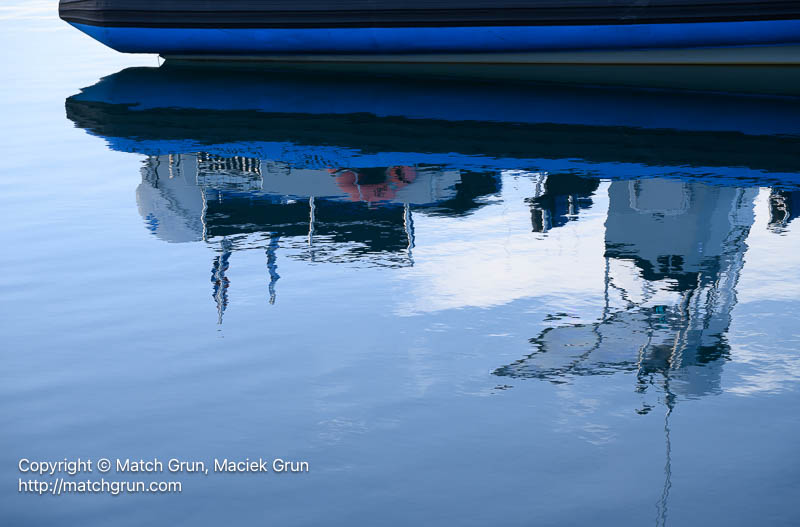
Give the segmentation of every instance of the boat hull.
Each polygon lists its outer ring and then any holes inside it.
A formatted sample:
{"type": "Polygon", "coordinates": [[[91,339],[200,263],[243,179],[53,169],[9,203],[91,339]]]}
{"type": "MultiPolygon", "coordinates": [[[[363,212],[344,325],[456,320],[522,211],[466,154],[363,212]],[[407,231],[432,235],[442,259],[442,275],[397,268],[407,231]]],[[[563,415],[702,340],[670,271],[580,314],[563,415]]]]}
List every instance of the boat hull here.
{"type": "Polygon", "coordinates": [[[73,23],[75,27],[117,51],[131,53],[152,53],[185,59],[332,60],[426,62],[504,62],[627,63],[644,62],[687,63],[800,63],[795,44],[800,44],[800,19],[717,22],[622,24],[556,26],[391,27],[327,28],[227,28],[111,27],[73,23]],[[743,53],[737,52],[741,48],[749,48],[743,53]]]}

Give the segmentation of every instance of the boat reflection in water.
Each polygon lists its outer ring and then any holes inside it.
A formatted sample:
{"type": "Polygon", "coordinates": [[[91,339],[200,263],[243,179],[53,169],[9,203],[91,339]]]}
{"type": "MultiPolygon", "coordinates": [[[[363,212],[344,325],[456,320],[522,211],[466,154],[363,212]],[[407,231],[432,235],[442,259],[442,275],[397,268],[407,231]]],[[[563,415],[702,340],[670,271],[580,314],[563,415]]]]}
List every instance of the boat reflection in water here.
{"type": "Polygon", "coordinates": [[[800,102],[797,98],[748,96],[480,82],[312,72],[166,66],[158,68],[131,68],[110,76],[66,101],[67,115],[77,126],[106,139],[113,149],[147,155],[136,201],[152,233],[168,242],[206,241],[216,249],[211,278],[221,320],[228,301],[226,271],[237,248],[263,248],[269,271],[269,301],[275,303],[279,249],[293,247],[292,257],[317,262],[355,262],[387,268],[414,266],[414,214],[460,216],[503,199],[503,174],[524,173],[534,188],[524,199],[531,212],[531,231],[546,234],[580,217],[580,210],[591,208],[602,179],[611,180],[605,249],[608,305],[601,319],[592,324],[556,324],[533,339],[534,354],[497,371],[497,375],[565,380],[568,376],[636,370],[644,384],[657,373],[703,364],[702,378],[684,382],[687,395],[715,391],[714,368],[726,354],[724,335],[728,326],[757,186],[772,186],[770,229],[780,232],[796,213],[800,139],[800,102]]]}
{"type": "Polygon", "coordinates": [[[499,180],[494,175],[425,166],[395,166],[363,169],[304,169],[268,160],[241,157],[225,158],[205,153],[148,156],[142,171],[142,182],[136,191],[139,210],[154,235],[167,242],[207,241],[220,252],[213,262],[212,279],[220,324],[228,299],[229,280],[226,276],[233,250],[265,247],[269,277],[269,302],[275,303],[278,274],[278,247],[294,247],[293,257],[320,263],[324,262],[343,263],[357,261],[363,264],[385,267],[402,267],[413,265],[414,232],[412,207],[440,214],[459,215],[481,205],[477,200],[482,194],[497,192],[499,180]]]}
{"type": "MultiPolygon", "coordinates": [[[[152,234],[167,242],[206,242],[214,249],[211,278],[220,324],[228,301],[228,269],[236,249],[263,249],[269,277],[269,301],[275,303],[281,257],[326,263],[369,265],[414,278],[448,273],[447,280],[422,282],[421,304],[444,298],[439,308],[508,304],[528,294],[546,298],[548,291],[517,291],[558,282],[567,274],[560,262],[580,253],[552,249],[555,265],[532,258],[519,264],[511,234],[500,251],[463,237],[454,257],[421,258],[414,225],[445,226],[502,208],[503,229],[524,227],[525,243],[543,244],[561,237],[587,245],[573,227],[594,221],[593,240],[605,236],[595,259],[580,262],[582,274],[550,291],[575,296],[594,285],[604,304],[589,316],[555,312],[545,317],[542,330],[529,340],[529,354],[492,372],[503,379],[536,379],[557,383],[577,383],[591,375],[632,374],[643,400],[652,385],[665,401],[666,478],[658,507],[657,524],[665,524],[671,479],[670,416],[679,398],[691,399],[721,392],[722,368],[731,353],[727,338],[759,195],[766,195],[767,228],[776,235],[784,233],[800,210],[800,107],[799,99],[483,83],[294,73],[257,71],[168,67],[124,70],[66,100],[67,113],[77,126],[106,139],[112,149],[146,155],[136,202],[152,234]],[[510,275],[476,285],[499,292],[485,303],[456,303],[460,288],[451,284],[495,272],[510,275]],[[508,260],[498,268],[488,259],[504,250],[508,260]],[[537,272],[548,276],[535,283],[528,278],[537,272]],[[522,215],[505,214],[515,206],[522,215]]],[[[643,402],[637,412],[647,414],[656,405],[643,402]]],[[[498,224],[475,221],[476,229],[498,224]]]]}

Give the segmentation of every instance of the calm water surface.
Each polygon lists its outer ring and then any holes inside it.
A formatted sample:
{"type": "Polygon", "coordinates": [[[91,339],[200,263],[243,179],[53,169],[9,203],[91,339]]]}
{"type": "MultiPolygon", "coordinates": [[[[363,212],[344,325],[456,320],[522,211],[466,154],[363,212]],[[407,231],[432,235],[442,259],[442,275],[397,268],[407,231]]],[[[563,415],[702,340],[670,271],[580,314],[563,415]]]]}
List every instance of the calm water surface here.
{"type": "Polygon", "coordinates": [[[0,518],[4,525],[471,525],[797,525],[799,518],[800,251],[800,103],[797,99],[724,96],[374,77],[343,72],[259,71],[159,66],[155,57],[115,55],[55,18],[55,2],[14,2],[0,9],[5,82],[1,86],[2,327],[4,335],[0,373],[0,518]],[[180,475],[183,494],[37,496],[17,493],[17,460],[78,458],[279,458],[309,461],[311,473],[296,475],[180,475]]]}

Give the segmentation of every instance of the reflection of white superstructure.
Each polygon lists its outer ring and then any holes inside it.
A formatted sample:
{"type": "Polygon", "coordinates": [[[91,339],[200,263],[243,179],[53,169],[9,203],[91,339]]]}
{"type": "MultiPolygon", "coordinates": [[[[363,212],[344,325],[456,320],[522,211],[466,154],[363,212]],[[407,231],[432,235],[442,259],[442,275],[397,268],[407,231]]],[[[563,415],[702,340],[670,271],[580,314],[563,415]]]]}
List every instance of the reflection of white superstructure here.
{"type": "Polygon", "coordinates": [[[149,156],[142,170],[142,182],[137,189],[138,210],[155,236],[169,242],[209,241],[219,251],[212,264],[213,294],[221,320],[226,305],[229,281],[226,275],[233,251],[241,247],[265,249],[269,275],[270,302],[276,301],[275,284],[280,277],[277,271],[277,254],[280,239],[292,247],[303,246],[302,256],[316,262],[342,262],[360,260],[372,265],[395,267],[411,265],[414,234],[411,205],[428,206],[455,198],[462,179],[460,171],[426,166],[402,166],[350,169],[345,168],[303,169],[284,163],[239,156],[221,157],[204,153],[149,156]]]}
{"type": "Polygon", "coordinates": [[[367,174],[365,170],[334,168],[324,170],[296,168],[286,163],[238,156],[227,158],[201,153],[189,154],[149,156],[143,169],[143,180],[137,191],[139,210],[151,229],[158,237],[171,242],[195,241],[203,238],[205,200],[221,191],[254,193],[283,197],[287,200],[317,198],[352,201],[426,205],[450,199],[455,196],[455,187],[461,180],[460,171],[426,167],[388,167],[375,170],[378,174],[367,174]]]}
{"type": "MultiPolygon", "coordinates": [[[[640,369],[655,370],[666,367],[674,371],[701,365],[689,375],[679,375],[673,381],[673,392],[695,395],[718,391],[723,357],[728,352],[725,337],[736,301],[736,287],[743,265],[747,237],[754,220],[753,206],[758,190],[715,186],[671,180],[642,180],[633,182],[612,184],[610,188],[610,206],[606,234],[607,258],[617,260],[633,259],[641,270],[640,297],[633,306],[625,306],[625,314],[634,310],[651,315],[646,324],[632,328],[635,335],[644,335],[647,339],[641,347],[640,369]]],[[[620,296],[627,294],[627,289],[619,289],[620,296]]],[[[610,276],[608,285],[613,288],[614,280],[610,276]]]]}
{"type": "Polygon", "coordinates": [[[203,218],[205,207],[205,196],[203,190],[197,183],[197,168],[195,163],[183,163],[184,156],[151,156],[146,161],[142,171],[142,182],[135,191],[139,213],[145,220],[150,230],[161,239],[170,242],[179,242],[200,241],[203,237],[203,218]]]}
{"type": "Polygon", "coordinates": [[[742,268],[746,237],[754,220],[753,203],[758,190],[715,186],[676,180],[649,179],[627,182],[613,182],[609,187],[609,205],[605,234],[605,310],[598,321],[586,324],[557,325],[546,329],[533,342],[538,350],[521,361],[496,370],[498,374],[556,380],[565,376],[603,374],[621,370],[637,371],[641,383],[650,381],[653,374],[660,373],[669,378],[671,392],[694,396],[718,391],[723,357],[727,354],[725,336],[736,300],[735,287],[742,268]]]}
{"type": "Polygon", "coordinates": [[[385,181],[357,181],[364,176],[353,170],[334,168],[323,170],[297,168],[283,162],[268,161],[262,163],[262,191],[267,193],[294,196],[301,198],[312,196],[321,198],[344,199],[355,201],[376,201],[414,205],[426,205],[450,199],[455,195],[454,187],[460,180],[460,171],[443,169],[436,167],[413,167],[413,179],[395,184],[391,180],[393,176],[392,168],[402,168],[407,169],[411,167],[392,167],[384,169],[379,178],[385,181]],[[388,190],[382,195],[369,193],[375,188],[388,190]]]}

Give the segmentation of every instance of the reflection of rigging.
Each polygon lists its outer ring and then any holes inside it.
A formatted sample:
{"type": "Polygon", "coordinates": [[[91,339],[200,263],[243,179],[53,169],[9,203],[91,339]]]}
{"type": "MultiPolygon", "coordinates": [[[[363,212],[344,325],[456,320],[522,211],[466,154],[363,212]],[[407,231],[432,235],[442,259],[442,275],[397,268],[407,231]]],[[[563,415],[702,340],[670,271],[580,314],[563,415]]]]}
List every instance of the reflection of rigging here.
{"type": "MultiPolygon", "coordinates": [[[[301,217],[296,211],[307,203],[293,201],[273,203],[268,201],[264,206],[274,208],[274,220],[257,225],[247,216],[236,218],[241,212],[231,210],[230,203],[242,198],[235,196],[228,196],[220,192],[216,200],[203,200],[203,225],[211,225],[212,240],[216,229],[222,230],[221,255],[215,258],[212,268],[212,280],[214,284],[214,297],[217,303],[220,323],[228,302],[229,279],[225,276],[232,253],[236,248],[236,237],[243,234],[256,234],[266,236],[268,240],[265,249],[268,274],[269,304],[276,304],[276,286],[280,276],[277,263],[281,237],[290,239],[303,233],[309,261],[317,261],[328,252],[334,252],[334,258],[343,256],[323,247],[326,243],[334,242],[345,233],[343,245],[348,244],[348,235],[359,228],[364,231],[376,231],[369,234],[374,243],[360,250],[352,247],[353,252],[363,252],[365,259],[376,256],[373,252],[388,252],[389,260],[388,265],[397,266],[413,265],[412,251],[414,244],[414,229],[413,214],[409,204],[404,204],[402,208],[394,207],[372,211],[368,209],[364,211],[371,216],[380,216],[383,221],[371,226],[367,218],[347,217],[343,225],[349,231],[331,231],[330,225],[317,215],[318,201],[312,195],[307,202],[308,212],[304,215],[307,223],[303,228],[299,223],[301,217]],[[391,230],[402,231],[402,241],[393,242],[387,237],[391,230]],[[222,229],[217,219],[236,220],[222,229]],[[297,226],[291,223],[293,215],[297,216],[297,226]],[[320,237],[315,239],[319,224],[320,237]],[[392,246],[384,249],[383,244],[392,246]]],[[[335,207],[326,206],[324,211],[335,212],[335,207]]],[[[249,202],[253,201],[252,197],[247,197],[249,202]]]]}

